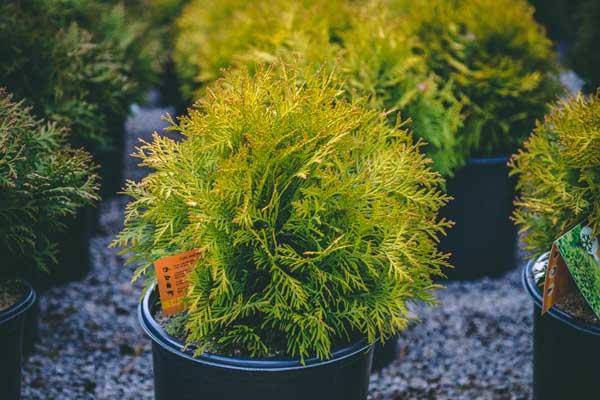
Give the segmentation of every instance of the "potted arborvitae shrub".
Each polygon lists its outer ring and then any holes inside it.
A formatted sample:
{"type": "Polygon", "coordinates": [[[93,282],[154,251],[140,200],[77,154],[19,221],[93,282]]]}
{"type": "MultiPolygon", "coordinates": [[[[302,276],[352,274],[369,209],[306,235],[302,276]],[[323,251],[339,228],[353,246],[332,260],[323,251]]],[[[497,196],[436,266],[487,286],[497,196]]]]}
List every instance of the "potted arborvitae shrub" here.
{"type": "MultiPolygon", "coordinates": [[[[0,41],[11,44],[0,48],[0,83],[33,108],[34,115],[54,121],[70,130],[70,143],[76,147],[83,147],[91,153],[99,165],[103,195],[113,193],[122,186],[123,154],[123,124],[131,103],[140,99],[153,74],[145,67],[139,67],[156,58],[153,44],[139,43],[139,37],[144,34],[144,25],[130,16],[119,6],[111,7],[88,1],[64,2],[34,0],[25,2],[0,2],[0,41]]],[[[52,280],[58,283],[83,277],[89,270],[89,240],[97,223],[94,208],[84,207],[64,222],[69,226],[58,241],[60,249],[60,268],[52,268],[52,280]]]]}
{"type": "Polygon", "coordinates": [[[512,173],[518,175],[518,187],[520,195],[516,202],[515,221],[520,227],[527,248],[533,256],[543,255],[536,261],[530,261],[523,273],[525,285],[534,302],[534,399],[590,398],[600,390],[596,372],[596,361],[600,355],[600,323],[578,292],[556,305],[546,315],[541,316],[542,298],[542,288],[538,284],[544,275],[548,260],[547,255],[556,239],[578,224],[590,226],[595,236],[600,235],[600,95],[587,97],[579,96],[562,101],[555,105],[524,146],[511,160],[512,173]]]}
{"type": "Polygon", "coordinates": [[[32,268],[46,269],[54,261],[56,244],[52,240],[52,234],[63,226],[62,222],[80,207],[96,200],[96,178],[90,163],[90,156],[83,151],[71,149],[66,143],[67,139],[65,130],[52,123],[46,123],[33,117],[30,110],[21,102],[15,102],[5,89],[0,89],[0,253],[3,261],[0,270],[0,383],[3,399],[11,400],[20,398],[20,364],[22,348],[24,321],[36,298],[35,292],[27,281],[31,276],[32,268]]]}
{"type": "Polygon", "coordinates": [[[405,20],[405,25],[418,36],[424,47],[424,55],[431,70],[445,81],[451,81],[456,96],[464,102],[463,112],[464,122],[457,133],[458,149],[467,160],[465,167],[457,171],[454,178],[448,180],[448,191],[455,199],[442,213],[457,223],[442,243],[442,248],[452,252],[451,262],[456,268],[449,272],[449,278],[466,279],[489,275],[498,275],[516,266],[516,232],[509,219],[512,209],[515,181],[508,178],[507,159],[527,137],[538,119],[542,118],[549,103],[562,91],[558,78],[558,67],[551,43],[533,17],[533,8],[524,0],[461,0],[450,2],[438,2],[423,0],[388,0],[390,8],[405,20]]]}
{"type": "MultiPolygon", "coordinates": [[[[257,65],[271,63],[283,58],[293,63],[307,65],[317,70],[327,65],[343,81],[346,98],[366,98],[366,106],[386,113],[393,124],[401,115],[416,138],[426,142],[422,149],[433,161],[432,168],[447,176],[451,176],[454,170],[464,164],[464,157],[457,147],[456,133],[462,122],[462,103],[454,96],[451,82],[444,82],[429,69],[423,55],[424,47],[416,36],[404,28],[404,20],[394,17],[378,0],[356,5],[345,0],[335,1],[308,0],[300,3],[293,3],[288,0],[244,2],[234,0],[213,2],[208,7],[205,1],[193,1],[185,7],[178,21],[177,41],[175,57],[184,85],[182,91],[190,96],[202,96],[206,84],[221,76],[220,68],[227,66],[246,66],[253,71],[257,65]]],[[[376,346],[373,367],[379,369],[395,359],[398,351],[396,338],[391,338],[384,347],[376,346]]]]}
{"type": "Polygon", "coordinates": [[[332,75],[279,67],[276,71],[259,69],[252,77],[244,70],[232,71],[207,90],[207,95],[171,128],[186,137],[181,143],[157,136],[138,150],[143,164],[155,170],[140,182],[130,184],[125,192],[133,199],[127,208],[124,228],[115,241],[138,267],[135,277],[147,275],[152,284],[157,260],[195,249],[200,256],[189,273],[184,312],[170,317],[163,316],[156,286],[150,285],[139,308],[140,322],[153,341],[156,398],[329,399],[367,399],[372,343],[404,329],[409,321],[407,302],[418,300],[432,303],[433,277],[441,275],[447,256],[437,250],[437,237],[450,223],[437,218],[436,212],[449,198],[438,189],[444,180],[429,167],[431,161],[421,154],[408,133],[387,123],[385,114],[343,100],[343,91],[332,75]]]}

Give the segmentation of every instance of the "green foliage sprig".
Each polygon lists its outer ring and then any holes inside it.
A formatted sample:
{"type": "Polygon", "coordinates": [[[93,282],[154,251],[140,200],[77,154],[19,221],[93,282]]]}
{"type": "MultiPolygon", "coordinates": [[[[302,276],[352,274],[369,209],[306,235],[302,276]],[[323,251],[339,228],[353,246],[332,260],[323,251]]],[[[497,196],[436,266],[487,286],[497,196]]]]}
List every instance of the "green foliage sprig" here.
{"type": "Polygon", "coordinates": [[[62,219],[75,213],[78,208],[97,200],[97,180],[89,154],[81,150],[72,149],[67,143],[68,139],[66,129],[57,127],[56,123],[47,123],[33,117],[30,109],[26,108],[22,102],[14,102],[10,94],[0,87],[0,252],[5,259],[0,268],[0,278],[12,277],[21,271],[17,270],[17,260],[26,263],[31,260],[38,266],[43,268],[54,259],[55,253],[54,245],[47,235],[62,228],[62,219]]]}
{"type": "Polygon", "coordinates": [[[524,149],[515,154],[511,161],[511,174],[519,176],[518,187],[521,193],[515,204],[517,208],[514,214],[514,221],[521,226],[528,249],[536,254],[540,254],[549,250],[554,240],[578,223],[583,222],[589,224],[596,234],[600,234],[600,91],[598,95],[587,97],[580,95],[560,102],[553,106],[543,123],[538,124],[529,140],[525,144],[524,149]]]}
{"type": "Polygon", "coordinates": [[[459,133],[461,144],[466,157],[488,155],[510,154],[523,142],[535,124],[547,112],[547,104],[563,91],[558,80],[558,66],[551,44],[544,31],[533,19],[533,8],[524,0],[456,0],[439,2],[424,0],[389,0],[389,7],[406,20],[405,24],[420,38],[425,50],[424,55],[431,70],[445,81],[452,81],[456,96],[465,102],[465,122],[459,133]]]}
{"type": "Polygon", "coordinates": [[[208,349],[225,355],[237,351],[255,357],[282,354],[303,358],[314,355],[328,359],[334,346],[361,336],[373,342],[379,337],[385,338],[405,328],[409,320],[406,302],[413,300],[434,301],[432,276],[440,275],[448,256],[437,251],[437,238],[451,223],[437,219],[437,212],[449,199],[439,190],[444,180],[429,168],[431,161],[420,153],[407,131],[388,125],[386,115],[346,101],[342,87],[331,74],[308,72],[283,66],[276,72],[259,68],[253,78],[246,70],[233,71],[207,90],[207,96],[169,129],[178,131],[186,138],[180,143],[158,135],[140,147],[137,156],[154,172],[138,183],[130,182],[125,192],[134,200],[127,206],[125,226],[112,245],[123,247],[131,263],[140,264],[134,277],[153,273],[152,263],[161,257],[196,247],[203,255],[190,275],[186,330],[188,343],[198,345],[197,355],[208,349]]]}

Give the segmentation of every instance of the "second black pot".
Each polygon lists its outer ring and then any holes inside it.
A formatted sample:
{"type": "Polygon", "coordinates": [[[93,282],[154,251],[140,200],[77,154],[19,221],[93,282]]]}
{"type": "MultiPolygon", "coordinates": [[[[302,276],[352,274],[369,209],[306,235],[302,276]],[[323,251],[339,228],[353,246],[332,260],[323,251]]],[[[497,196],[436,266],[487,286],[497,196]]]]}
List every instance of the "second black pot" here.
{"type": "Polygon", "coordinates": [[[93,152],[95,161],[99,164],[99,168],[98,172],[101,179],[100,192],[102,199],[114,197],[122,189],[124,181],[123,177],[126,157],[125,150],[126,133],[125,124],[126,116],[114,114],[108,117],[107,124],[110,128],[109,134],[112,142],[112,148],[108,150],[93,152]]]}
{"type": "Polygon", "coordinates": [[[303,366],[298,359],[259,359],[237,358],[208,354],[194,358],[190,350],[182,351],[183,343],[168,335],[153,318],[157,305],[156,291],[153,289],[148,291],[138,309],[138,314],[141,325],[152,340],[155,392],[155,400],[231,400],[235,399],[254,400],[363,400],[367,399],[373,347],[363,341],[335,351],[331,360],[307,359],[303,366]]]}
{"type": "Polygon", "coordinates": [[[59,255],[57,264],[50,267],[50,272],[40,279],[40,286],[46,286],[53,284],[60,284],[83,279],[89,272],[91,268],[91,263],[89,247],[91,238],[94,232],[96,224],[96,215],[94,207],[84,207],[79,210],[76,215],[66,221],[67,228],[62,232],[58,233],[54,239],[58,244],[59,255]]]}
{"type": "Polygon", "coordinates": [[[600,326],[588,324],[577,320],[569,314],[555,307],[542,316],[541,309],[543,300],[541,291],[535,283],[531,271],[534,264],[532,260],[523,271],[523,281],[526,289],[533,301],[534,324],[533,328],[534,344],[533,376],[534,400],[597,399],[600,392],[600,380],[598,374],[598,363],[600,359],[600,326]]]}
{"type": "Polygon", "coordinates": [[[0,397],[4,400],[20,400],[22,348],[23,340],[24,320],[27,313],[36,300],[36,294],[32,287],[23,282],[25,289],[25,293],[19,302],[0,313],[0,397]]]}
{"type": "Polygon", "coordinates": [[[470,159],[465,167],[457,172],[455,176],[447,181],[448,192],[454,199],[440,211],[440,215],[455,222],[455,226],[449,230],[447,235],[441,239],[440,247],[443,251],[451,253],[450,263],[455,267],[445,271],[448,279],[459,280],[477,279],[486,276],[499,276],[516,267],[516,228],[510,219],[513,209],[513,200],[515,192],[515,180],[508,177],[507,157],[479,158],[470,159]]]}

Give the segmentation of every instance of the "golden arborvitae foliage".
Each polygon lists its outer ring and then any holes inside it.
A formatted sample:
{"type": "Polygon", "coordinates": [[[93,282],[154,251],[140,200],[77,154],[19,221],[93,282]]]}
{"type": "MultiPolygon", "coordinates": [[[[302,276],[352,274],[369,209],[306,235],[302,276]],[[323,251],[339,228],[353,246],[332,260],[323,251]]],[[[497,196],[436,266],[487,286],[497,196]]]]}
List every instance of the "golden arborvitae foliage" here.
{"type": "MultiPolygon", "coordinates": [[[[409,125],[415,136],[426,141],[427,145],[424,150],[434,162],[434,168],[446,176],[451,176],[454,170],[465,162],[459,148],[457,132],[462,125],[462,105],[453,94],[453,88],[451,83],[443,81],[428,68],[423,46],[417,37],[408,33],[404,21],[398,18],[394,18],[381,1],[370,1],[360,7],[354,6],[351,14],[352,28],[344,31],[341,35],[343,45],[338,52],[336,72],[345,83],[346,91],[355,96],[366,96],[372,108],[385,111],[390,114],[390,119],[394,120],[398,112],[402,117],[411,119],[409,125]]],[[[327,54],[326,50],[320,53],[327,54]]]]}
{"type": "Polygon", "coordinates": [[[576,224],[581,222],[589,224],[600,235],[600,93],[594,96],[586,97],[580,95],[557,103],[546,117],[543,123],[539,124],[523,149],[513,156],[511,163],[512,173],[519,176],[518,189],[522,192],[515,204],[518,208],[514,215],[515,221],[526,234],[524,238],[529,249],[538,254],[549,250],[554,240],[576,224]]]}
{"type": "Polygon", "coordinates": [[[395,121],[398,112],[405,118],[410,118],[412,129],[416,136],[427,141],[426,153],[434,160],[436,169],[447,176],[465,160],[457,149],[456,131],[462,124],[461,105],[452,92],[452,85],[442,81],[428,69],[419,40],[407,33],[403,20],[391,16],[382,1],[370,1],[360,5],[344,0],[331,1],[313,0],[292,3],[288,0],[244,2],[229,0],[207,8],[205,2],[194,1],[187,6],[179,20],[179,28],[175,59],[187,94],[198,98],[204,95],[204,85],[220,76],[220,68],[245,66],[252,71],[257,65],[274,63],[282,58],[291,63],[310,65],[317,70],[325,64],[333,68],[345,85],[347,96],[367,96],[371,107],[389,112],[390,120],[395,121]]]}
{"type": "Polygon", "coordinates": [[[345,101],[342,87],[330,73],[279,66],[277,71],[259,68],[253,76],[244,70],[232,71],[207,90],[207,96],[169,129],[181,132],[185,138],[181,143],[156,135],[151,143],[144,143],[136,155],[154,172],[140,182],[128,184],[127,193],[133,199],[127,208],[125,226],[113,245],[124,247],[131,263],[139,264],[135,277],[152,272],[152,263],[161,257],[197,247],[203,254],[192,273],[185,330],[189,344],[199,345],[197,354],[207,350],[227,355],[236,350],[255,357],[280,354],[304,358],[311,355],[328,358],[334,346],[363,336],[373,343],[378,337],[387,337],[405,328],[409,320],[406,302],[413,300],[434,301],[432,276],[439,275],[448,257],[437,250],[437,238],[450,223],[437,220],[437,212],[449,199],[439,190],[444,180],[429,168],[431,161],[421,154],[407,131],[389,125],[385,114],[345,101]]]}
{"type": "MultiPolygon", "coordinates": [[[[311,51],[311,46],[317,46],[320,50],[346,26],[346,0],[303,0],[299,1],[279,0],[260,0],[251,2],[243,0],[192,0],[187,4],[178,20],[174,58],[183,83],[182,92],[188,99],[193,97],[194,92],[200,85],[212,82],[221,75],[221,69],[236,66],[245,66],[252,69],[261,63],[272,63],[278,59],[278,51],[289,51],[305,56],[304,50],[311,51]]],[[[318,54],[319,60],[326,55],[318,54]]]]}
{"type": "Polygon", "coordinates": [[[406,27],[419,37],[424,47],[424,55],[431,70],[446,81],[452,81],[455,95],[465,102],[465,119],[463,128],[459,132],[460,147],[466,156],[500,155],[512,153],[525,139],[535,124],[547,111],[547,103],[553,101],[562,90],[558,82],[558,66],[551,42],[533,18],[533,8],[524,0],[456,0],[440,1],[418,0],[386,0],[391,10],[404,19],[406,27]]]}
{"type": "Polygon", "coordinates": [[[440,2],[423,0],[320,1],[258,0],[251,2],[237,0],[211,1],[196,0],[189,3],[178,20],[175,60],[183,85],[183,93],[190,98],[203,96],[205,85],[219,77],[221,68],[244,66],[252,70],[258,65],[284,59],[290,62],[312,64],[317,68],[337,60],[336,72],[346,83],[346,93],[370,97],[370,105],[380,110],[397,111],[405,118],[410,118],[415,135],[429,142],[426,152],[434,159],[436,169],[449,177],[468,157],[511,154],[524,140],[534,124],[547,111],[547,105],[561,90],[557,77],[558,68],[550,42],[532,16],[532,8],[523,0],[452,0],[440,2]]]}

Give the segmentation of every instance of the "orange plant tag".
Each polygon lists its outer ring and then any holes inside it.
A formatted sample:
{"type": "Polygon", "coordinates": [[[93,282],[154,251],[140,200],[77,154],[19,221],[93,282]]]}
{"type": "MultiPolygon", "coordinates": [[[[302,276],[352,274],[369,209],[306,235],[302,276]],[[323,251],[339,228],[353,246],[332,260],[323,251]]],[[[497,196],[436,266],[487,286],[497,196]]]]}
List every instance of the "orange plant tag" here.
{"type": "Polygon", "coordinates": [[[162,306],[163,313],[167,316],[180,312],[184,310],[184,305],[183,300],[187,290],[188,284],[188,275],[194,267],[196,262],[201,255],[198,249],[189,251],[166,257],[156,261],[155,266],[159,292],[162,306]]]}
{"type": "Polygon", "coordinates": [[[542,314],[544,314],[557,303],[561,301],[575,286],[570,273],[565,262],[558,249],[556,244],[554,244],[551,251],[548,264],[546,271],[543,295],[543,301],[542,314]]]}

